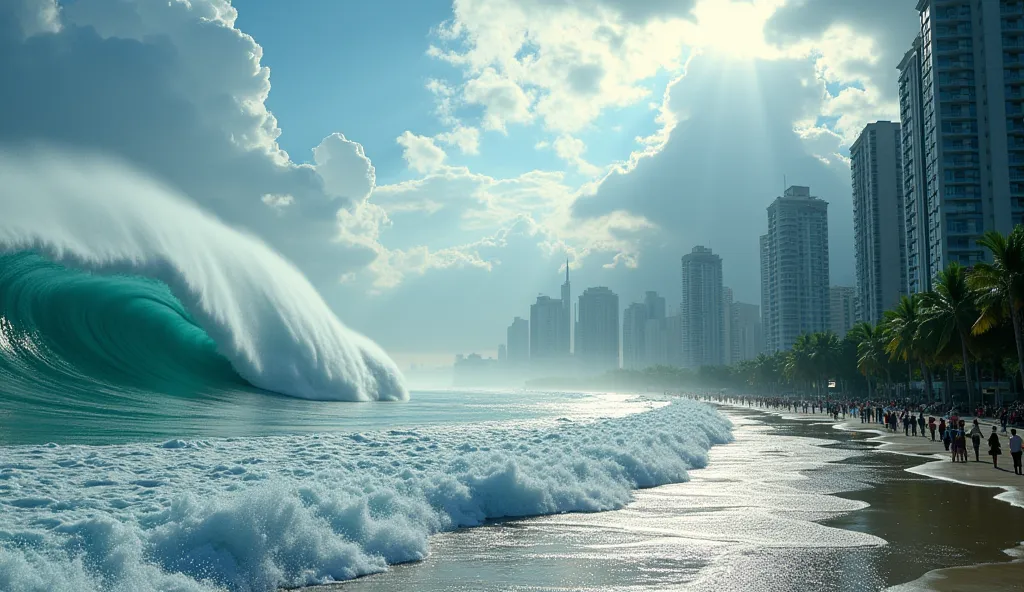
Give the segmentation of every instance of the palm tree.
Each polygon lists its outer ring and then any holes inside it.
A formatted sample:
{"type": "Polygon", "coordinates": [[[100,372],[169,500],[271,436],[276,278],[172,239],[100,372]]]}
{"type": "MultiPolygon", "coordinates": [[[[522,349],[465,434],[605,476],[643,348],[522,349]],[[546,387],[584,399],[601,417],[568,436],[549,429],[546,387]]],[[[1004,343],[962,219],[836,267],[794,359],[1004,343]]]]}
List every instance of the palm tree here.
{"type": "Polygon", "coordinates": [[[973,409],[975,398],[975,386],[971,370],[969,346],[972,329],[979,316],[977,312],[974,294],[967,282],[967,269],[955,261],[937,274],[932,291],[922,294],[923,322],[921,327],[926,339],[931,341],[935,350],[941,351],[955,339],[959,338],[968,392],[968,406],[973,409]]]}
{"type": "Polygon", "coordinates": [[[785,372],[792,380],[799,381],[805,381],[809,384],[815,379],[814,363],[812,357],[814,346],[811,335],[805,333],[798,336],[793,345],[787,357],[785,367],[785,372]]]}
{"type": "Polygon", "coordinates": [[[1011,321],[1016,345],[1019,371],[1024,381],[1024,339],[1022,311],[1024,307],[1024,226],[1017,225],[1009,235],[1004,236],[994,231],[988,231],[977,243],[991,250],[993,263],[977,263],[968,278],[970,287],[976,291],[980,314],[972,329],[976,336],[988,331],[1008,317],[1011,321]]]}
{"type": "Polygon", "coordinates": [[[884,335],[881,328],[873,326],[865,321],[854,326],[849,333],[857,343],[857,369],[867,378],[869,397],[872,397],[872,378],[876,376],[875,386],[877,391],[877,378],[884,372],[888,372],[885,362],[884,335]]]}
{"type": "Polygon", "coordinates": [[[836,334],[828,331],[813,334],[810,339],[810,346],[811,350],[810,361],[818,386],[818,393],[820,397],[823,382],[827,389],[827,380],[836,369],[841,353],[841,344],[836,334]]]}
{"type": "Polygon", "coordinates": [[[914,361],[920,364],[922,375],[926,385],[926,397],[930,403],[933,399],[930,369],[926,361],[928,357],[924,341],[920,332],[921,316],[920,295],[903,296],[895,308],[884,313],[884,329],[888,340],[885,349],[892,359],[901,361],[906,363],[908,368],[907,385],[907,392],[910,393],[910,383],[912,379],[912,369],[914,361]]]}

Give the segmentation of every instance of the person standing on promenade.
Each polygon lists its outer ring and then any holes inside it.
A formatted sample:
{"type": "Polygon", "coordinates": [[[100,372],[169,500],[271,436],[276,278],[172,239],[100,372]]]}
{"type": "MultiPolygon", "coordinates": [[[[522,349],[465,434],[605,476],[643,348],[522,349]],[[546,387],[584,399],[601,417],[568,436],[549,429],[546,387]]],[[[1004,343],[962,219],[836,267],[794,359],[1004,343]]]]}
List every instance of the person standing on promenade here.
{"type": "Polygon", "coordinates": [[[957,428],[954,437],[954,458],[959,458],[961,462],[967,463],[967,455],[966,440],[967,434],[964,420],[959,420],[957,423],[957,428]]]}
{"type": "MultiPolygon", "coordinates": [[[[945,432],[947,431],[947,427],[946,423],[945,418],[940,418],[938,427],[939,439],[945,441],[945,432]]],[[[948,445],[946,446],[947,450],[948,450],[948,445]]]]}
{"type": "MultiPolygon", "coordinates": [[[[936,432],[935,416],[930,416],[928,420],[928,425],[931,436],[931,442],[936,440],[935,436],[936,432]]],[[[940,438],[941,440],[941,435],[940,438]]]]}
{"type": "Polygon", "coordinates": [[[926,437],[925,429],[926,421],[923,414],[923,411],[920,411],[918,416],[917,421],[921,436],[926,437]]]}
{"type": "Polygon", "coordinates": [[[993,426],[989,441],[990,448],[988,453],[992,456],[994,468],[998,469],[998,457],[1001,453],[1001,448],[996,426],[993,426]]]}
{"type": "Polygon", "coordinates": [[[1015,429],[1010,429],[1011,435],[1009,439],[1009,448],[1013,463],[1014,473],[1018,475],[1024,475],[1024,469],[1022,469],[1022,445],[1024,442],[1015,429]]]}
{"type": "Polygon", "coordinates": [[[976,458],[976,462],[980,462],[979,452],[981,439],[983,434],[977,419],[974,419],[970,434],[976,458]]]}

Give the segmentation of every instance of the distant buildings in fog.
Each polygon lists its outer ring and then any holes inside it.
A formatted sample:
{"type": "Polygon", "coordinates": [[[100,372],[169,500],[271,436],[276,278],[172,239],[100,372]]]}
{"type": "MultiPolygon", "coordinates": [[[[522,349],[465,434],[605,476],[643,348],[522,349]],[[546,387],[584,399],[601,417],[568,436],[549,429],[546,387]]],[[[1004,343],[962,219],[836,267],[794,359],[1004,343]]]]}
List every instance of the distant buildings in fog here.
{"type": "Polygon", "coordinates": [[[584,371],[604,371],[619,368],[620,361],[619,320],[619,297],[606,287],[593,287],[585,290],[579,298],[578,317],[576,324],[576,338],[574,352],[578,364],[584,371]]]}
{"type": "Polygon", "coordinates": [[[857,322],[857,291],[854,287],[838,286],[831,286],[830,291],[830,330],[842,339],[846,334],[857,322]]]}
{"type": "Polygon", "coordinates": [[[723,365],[724,325],[722,269],[722,259],[708,248],[696,245],[690,253],[682,257],[682,284],[680,312],[682,329],[682,368],[723,365]]]}

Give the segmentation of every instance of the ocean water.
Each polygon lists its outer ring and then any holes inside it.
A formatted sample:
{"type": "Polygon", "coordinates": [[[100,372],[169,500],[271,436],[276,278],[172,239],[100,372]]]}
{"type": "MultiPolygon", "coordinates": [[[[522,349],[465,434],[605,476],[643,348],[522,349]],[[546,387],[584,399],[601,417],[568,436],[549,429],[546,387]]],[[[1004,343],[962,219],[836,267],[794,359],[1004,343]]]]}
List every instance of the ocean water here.
{"type": "MultiPolygon", "coordinates": [[[[426,558],[431,534],[484,524],[492,519],[617,509],[631,501],[635,489],[686,481],[691,468],[706,466],[708,449],[731,439],[730,422],[711,407],[694,402],[648,403],[596,396],[535,395],[513,406],[521,412],[534,405],[533,419],[497,420],[515,394],[482,399],[496,404],[491,415],[482,410],[478,393],[422,395],[477,408],[487,421],[466,420],[349,432],[217,439],[188,438],[98,446],[46,444],[0,447],[0,591],[61,591],[230,590],[263,591],[343,580],[383,571],[388,565],[426,558]]],[[[406,403],[378,404],[376,411],[383,414],[406,403]]]]}

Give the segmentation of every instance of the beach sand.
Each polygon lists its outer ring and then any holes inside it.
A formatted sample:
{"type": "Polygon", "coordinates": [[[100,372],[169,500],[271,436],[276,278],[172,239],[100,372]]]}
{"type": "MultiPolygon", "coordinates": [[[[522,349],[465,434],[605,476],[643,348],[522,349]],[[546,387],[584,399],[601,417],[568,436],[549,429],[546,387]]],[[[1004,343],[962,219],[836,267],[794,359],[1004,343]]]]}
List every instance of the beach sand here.
{"type": "MultiPolygon", "coordinates": [[[[975,462],[973,448],[968,440],[968,463],[952,463],[936,433],[936,441],[932,442],[929,436],[905,436],[902,430],[892,433],[879,424],[862,424],[859,419],[848,417],[833,426],[844,431],[875,434],[869,441],[880,443],[878,451],[921,458],[927,462],[908,468],[908,472],[940,480],[1001,491],[993,493],[993,498],[1024,509],[1024,477],[1013,473],[1007,442],[1010,433],[999,433],[1004,453],[999,458],[1002,471],[993,468],[990,457],[985,454],[988,450],[987,437],[993,425],[989,422],[981,422],[984,435],[980,451],[980,462],[975,462]]],[[[1005,549],[1008,561],[934,570],[909,583],[890,588],[890,592],[917,592],[921,591],[956,592],[1024,590],[1024,546],[1005,549]]],[[[1024,539],[1024,515],[1016,513],[1009,524],[989,523],[988,528],[1014,532],[1024,539]]],[[[815,417],[802,414],[786,414],[786,418],[815,417]]]]}

